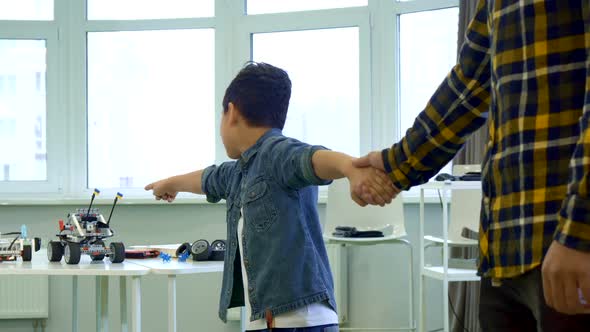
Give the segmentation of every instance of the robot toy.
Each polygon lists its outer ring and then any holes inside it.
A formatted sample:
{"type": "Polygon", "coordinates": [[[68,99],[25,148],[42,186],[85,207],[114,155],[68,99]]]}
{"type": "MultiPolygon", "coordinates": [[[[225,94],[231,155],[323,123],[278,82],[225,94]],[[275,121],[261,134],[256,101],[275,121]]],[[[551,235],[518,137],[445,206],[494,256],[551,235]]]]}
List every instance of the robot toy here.
{"type": "Polygon", "coordinates": [[[66,221],[59,220],[59,232],[57,235],[60,241],[50,241],[47,247],[47,254],[49,261],[53,262],[60,261],[63,256],[67,264],[78,264],[82,254],[87,254],[91,257],[92,261],[102,261],[107,255],[112,263],[120,263],[124,261],[125,257],[125,248],[123,242],[111,242],[109,246],[105,245],[103,240],[113,236],[114,232],[110,227],[110,222],[113,212],[118,200],[122,198],[122,194],[118,193],[114,201],[108,220],[104,218],[97,208],[92,208],[93,201],[100,191],[97,188],[92,195],[90,204],[87,209],[77,209],[75,212],[68,214],[66,221]]]}

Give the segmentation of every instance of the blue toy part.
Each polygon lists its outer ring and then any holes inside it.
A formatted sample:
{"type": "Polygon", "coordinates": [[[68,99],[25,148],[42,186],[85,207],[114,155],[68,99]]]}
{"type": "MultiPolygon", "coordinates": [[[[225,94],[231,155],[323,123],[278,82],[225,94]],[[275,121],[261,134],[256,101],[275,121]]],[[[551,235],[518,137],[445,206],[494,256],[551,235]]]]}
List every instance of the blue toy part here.
{"type": "Polygon", "coordinates": [[[171,257],[170,255],[163,252],[160,254],[160,258],[164,261],[162,262],[169,262],[171,261],[171,257]]]}
{"type": "Polygon", "coordinates": [[[21,237],[24,239],[28,238],[27,237],[27,230],[26,225],[23,224],[21,227],[21,237]]]}
{"type": "Polygon", "coordinates": [[[191,252],[187,251],[185,252],[178,257],[178,261],[181,262],[186,262],[187,258],[189,257],[190,253],[191,252]]]}

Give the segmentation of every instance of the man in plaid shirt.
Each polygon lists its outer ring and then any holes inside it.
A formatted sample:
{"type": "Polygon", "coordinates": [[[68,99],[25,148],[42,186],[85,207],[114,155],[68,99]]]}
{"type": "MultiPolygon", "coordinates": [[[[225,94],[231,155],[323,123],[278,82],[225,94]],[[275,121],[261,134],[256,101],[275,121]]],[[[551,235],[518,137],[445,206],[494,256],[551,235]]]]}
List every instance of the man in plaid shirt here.
{"type": "MultiPolygon", "coordinates": [[[[357,166],[372,166],[386,170],[396,188],[404,190],[427,181],[452,159],[470,135],[487,121],[489,125],[489,139],[482,168],[482,210],[479,234],[480,260],[478,272],[481,276],[480,324],[485,331],[590,331],[590,309],[579,296],[579,291],[590,301],[590,0],[480,0],[476,16],[469,26],[458,62],[437,90],[404,138],[389,149],[373,152],[355,162],[357,166]]],[[[354,194],[359,197],[367,197],[368,190],[357,188],[354,194]]]]}

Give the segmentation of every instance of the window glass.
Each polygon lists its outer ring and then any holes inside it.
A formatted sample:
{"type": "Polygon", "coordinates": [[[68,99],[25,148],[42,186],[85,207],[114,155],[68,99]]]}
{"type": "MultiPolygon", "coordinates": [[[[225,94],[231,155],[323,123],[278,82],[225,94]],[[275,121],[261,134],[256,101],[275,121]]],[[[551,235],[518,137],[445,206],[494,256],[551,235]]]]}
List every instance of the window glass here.
{"type": "Polygon", "coordinates": [[[253,61],[265,62],[279,67],[287,71],[292,82],[292,93],[284,134],[311,144],[323,145],[331,149],[355,155],[359,154],[359,43],[358,28],[345,28],[253,34],[253,61]]]}
{"type": "Polygon", "coordinates": [[[94,188],[142,187],[153,180],[205,167],[213,163],[215,156],[215,129],[214,112],[221,107],[214,107],[214,29],[192,30],[138,31],[130,32],[97,32],[88,34],[88,186],[94,188]]]}

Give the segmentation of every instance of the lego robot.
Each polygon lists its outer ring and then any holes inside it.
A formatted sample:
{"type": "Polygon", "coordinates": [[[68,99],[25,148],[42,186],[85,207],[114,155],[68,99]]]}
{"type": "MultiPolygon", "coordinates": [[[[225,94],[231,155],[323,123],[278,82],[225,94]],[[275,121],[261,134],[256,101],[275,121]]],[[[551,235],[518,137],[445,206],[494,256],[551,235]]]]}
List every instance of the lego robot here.
{"type": "Polygon", "coordinates": [[[41,246],[41,242],[40,238],[28,238],[27,235],[26,226],[23,225],[20,232],[16,232],[0,233],[0,262],[5,261],[15,261],[20,256],[24,262],[31,261],[33,251],[38,251],[41,246]]]}
{"type": "Polygon", "coordinates": [[[47,248],[47,253],[49,261],[53,262],[60,261],[63,256],[67,264],[78,264],[82,254],[87,254],[91,257],[92,261],[102,261],[107,255],[112,263],[120,263],[124,261],[125,257],[125,248],[123,242],[112,242],[107,247],[103,240],[113,236],[114,232],[110,227],[110,221],[115,207],[118,200],[122,198],[122,194],[118,193],[114,201],[108,220],[104,218],[97,208],[91,208],[95,197],[101,192],[95,188],[90,204],[87,209],[77,209],[75,212],[68,214],[66,221],[60,220],[59,225],[58,241],[49,241],[47,248]]]}

